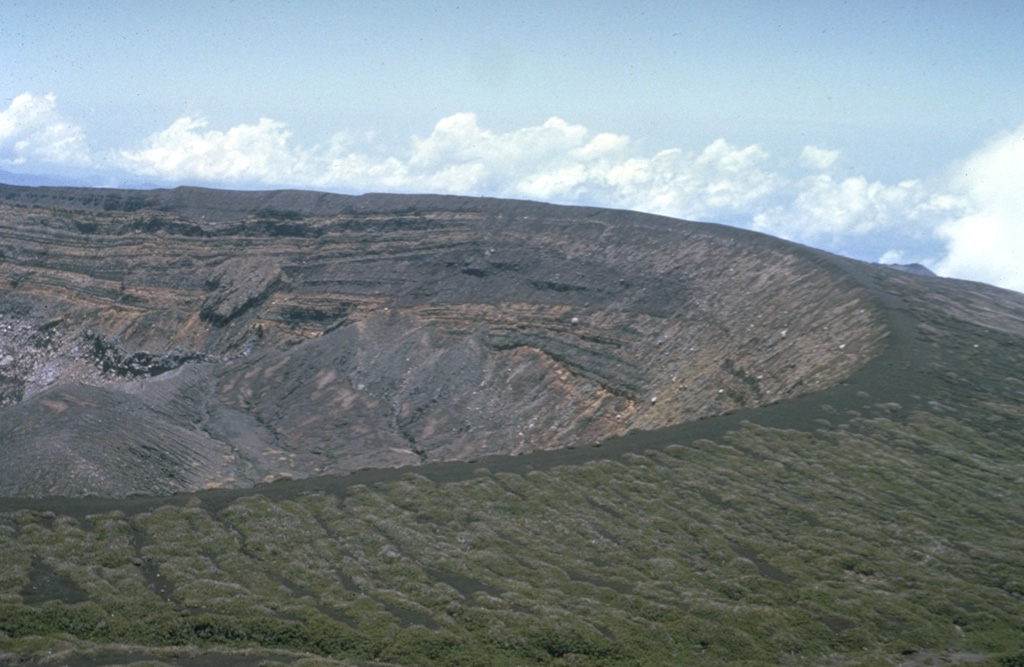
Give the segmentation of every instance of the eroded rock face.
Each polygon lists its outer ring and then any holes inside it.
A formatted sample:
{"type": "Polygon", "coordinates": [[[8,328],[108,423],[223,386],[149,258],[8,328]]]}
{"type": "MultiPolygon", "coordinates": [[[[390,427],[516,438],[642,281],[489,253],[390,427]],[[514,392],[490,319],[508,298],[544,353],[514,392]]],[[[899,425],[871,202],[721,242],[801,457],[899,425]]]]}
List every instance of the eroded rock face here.
{"type": "Polygon", "coordinates": [[[0,494],[169,492],[219,485],[246,485],[284,475],[302,476],[569,446],[779,400],[839,382],[880,352],[886,328],[865,292],[831,256],[755,233],[626,212],[472,198],[382,195],[355,197],[298,192],[222,192],[190,188],[146,192],[0,187],[0,406],[0,494]],[[105,474],[71,474],[95,466],[105,474]]]}

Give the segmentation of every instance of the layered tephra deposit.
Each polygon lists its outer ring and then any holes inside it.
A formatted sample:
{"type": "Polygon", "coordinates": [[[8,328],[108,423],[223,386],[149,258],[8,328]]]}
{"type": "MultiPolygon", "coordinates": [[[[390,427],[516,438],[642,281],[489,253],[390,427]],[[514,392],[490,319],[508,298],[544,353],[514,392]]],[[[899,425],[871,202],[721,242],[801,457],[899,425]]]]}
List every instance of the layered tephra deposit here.
{"type": "Polygon", "coordinates": [[[839,383],[884,347],[885,326],[863,288],[828,255],[750,232],[627,212],[472,198],[378,195],[355,197],[296,192],[221,192],[191,188],[145,192],[0,187],[0,495],[165,493],[220,485],[241,486],[267,480],[588,444],[635,429],[649,429],[779,400],[839,383]]]}

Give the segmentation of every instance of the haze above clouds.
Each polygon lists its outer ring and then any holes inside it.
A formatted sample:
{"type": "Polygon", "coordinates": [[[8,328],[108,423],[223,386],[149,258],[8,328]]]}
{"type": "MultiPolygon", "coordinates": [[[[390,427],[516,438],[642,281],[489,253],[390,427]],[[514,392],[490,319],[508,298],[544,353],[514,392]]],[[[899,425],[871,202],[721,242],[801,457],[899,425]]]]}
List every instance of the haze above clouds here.
{"type": "Polygon", "coordinates": [[[148,4],[69,2],[61,13],[15,2],[0,20],[0,163],[0,170],[115,186],[299,187],[350,193],[370,191],[456,193],[625,208],[746,227],[870,261],[921,262],[943,275],[981,280],[1024,292],[1024,92],[1018,82],[1024,62],[1024,9],[1013,3],[961,7],[950,3],[832,4],[719,5],[716,12],[683,3],[649,3],[630,9],[609,3],[498,3],[467,8],[445,3],[246,3],[148,4]]]}

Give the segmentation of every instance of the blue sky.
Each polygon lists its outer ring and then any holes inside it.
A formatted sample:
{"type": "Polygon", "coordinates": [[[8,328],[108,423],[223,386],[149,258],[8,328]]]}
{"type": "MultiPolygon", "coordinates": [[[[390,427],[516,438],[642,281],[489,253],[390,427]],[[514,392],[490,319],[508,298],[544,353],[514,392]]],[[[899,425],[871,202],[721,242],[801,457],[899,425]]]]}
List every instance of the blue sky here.
{"type": "Polygon", "coordinates": [[[940,273],[1024,289],[1024,41],[1024,3],[1016,2],[516,2],[419,2],[109,1],[2,0],[0,35],[0,171],[111,186],[301,187],[340,192],[426,191],[503,196],[636,209],[751,228],[862,259],[925,263],[940,273]]]}

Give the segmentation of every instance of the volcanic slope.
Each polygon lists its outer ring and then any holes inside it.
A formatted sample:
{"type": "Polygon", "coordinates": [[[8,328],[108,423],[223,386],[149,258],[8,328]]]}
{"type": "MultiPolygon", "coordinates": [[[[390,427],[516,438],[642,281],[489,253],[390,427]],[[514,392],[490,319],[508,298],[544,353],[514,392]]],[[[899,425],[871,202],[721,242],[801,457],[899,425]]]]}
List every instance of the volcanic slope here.
{"type": "MultiPolygon", "coordinates": [[[[466,461],[388,468],[168,496],[0,498],[0,664],[573,665],[968,665],[1002,667],[1024,664],[1024,495],[1024,296],[985,285],[918,275],[828,256],[756,235],[629,214],[471,200],[429,199],[449,212],[487,206],[600,218],[671,239],[689,239],[704,249],[728,247],[733,263],[709,263],[701,270],[715,277],[772,251],[769,275],[790,263],[836,312],[865,313],[870,344],[851,362],[852,324],[805,351],[838,366],[834,374],[811,374],[774,403],[767,393],[748,407],[714,406],[722,414],[629,433],[592,446],[559,448],[466,461]],[[822,286],[850,296],[851,312],[822,286]]],[[[2,413],[1,427],[18,436],[69,413],[85,424],[100,424],[115,414],[162,415],[167,429],[203,430],[178,422],[176,402],[194,395],[233,413],[237,435],[269,427],[249,405],[235,409],[216,392],[181,389],[244,382],[246,373],[219,370],[222,365],[266,358],[249,382],[285,358],[348,327],[410,310],[399,298],[322,327],[261,316],[289,293],[289,272],[263,299],[220,327],[197,315],[206,299],[218,300],[216,283],[186,295],[193,308],[133,311],[115,299],[94,297],[107,311],[71,308],[85,291],[51,287],[21,261],[6,303],[20,303],[19,326],[6,330],[23,354],[4,353],[17,397],[2,413]],[[125,326],[124,313],[192,322],[205,346],[125,344],[143,331],[157,341],[163,329],[125,326]],[[11,299],[24,286],[41,304],[52,290],[67,310],[42,316],[28,296],[11,299]],[[74,356],[75,316],[91,328],[74,356]],[[11,428],[11,415],[36,414],[35,421],[11,428]],[[46,371],[72,382],[42,382],[46,371]],[[150,395],[154,385],[179,387],[150,395]]],[[[809,342],[798,313],[834,311],[799,299],[801,278],[796,286],[727,328],[732,333],[788,310],[787,326],[762,330],[766,346],[809,342]]],[[[293,193],[244,193],[252,211],[281,196],[303,210],[367,202],[293,193]]],[[[723,277],[730,294],[694,292],[703,272],[692,272],[686,299],[730,302],[749,288],[723,277]]],[[[564,336],[578,331],[576,291],[539,291],[568,303],[564,336]]],[[[209,199],[225,210],[226,195],[196,190],[129,196],[209,199]]],[[[662,408],[664,390],[656,403],[638,395],[634,423],[662,408]]],[[[142,448],[150,428],[121,426],[125,438],[142,448]]],[[[657,276],[637,251],[630,276],[657,276]]],[[[285,384],[284,364],[270,375],[285,384]]],[[[577,378],[579,365],[558,370],[577,378]]],[[[191,455],[213,457],[198,444],[191,455]]],[[[477,325],[490,336],[494,322],[477,325]]]]}
{"type": "Polygon", "coordinates": [[[195,189],[125,191],[0,186],[0,492],[7,495],[161,494],[298,477],[569,447],[774,402],[837,384],[882,352],[888,331],[876,297],[838,258],[755,233],[634,213],[501,200],[432,196],[369,195],[356,197],[292,191],[236,192],[195,189]]]}

